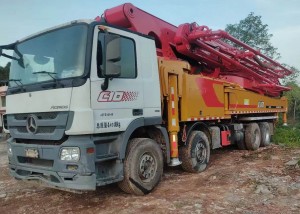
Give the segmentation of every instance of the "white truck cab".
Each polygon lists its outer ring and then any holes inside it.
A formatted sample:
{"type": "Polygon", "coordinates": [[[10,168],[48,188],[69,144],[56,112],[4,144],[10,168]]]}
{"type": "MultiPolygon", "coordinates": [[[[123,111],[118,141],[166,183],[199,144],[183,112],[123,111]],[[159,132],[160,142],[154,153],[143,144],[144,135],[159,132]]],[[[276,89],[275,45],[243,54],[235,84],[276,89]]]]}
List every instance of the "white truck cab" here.
{"type": "Polygon", "coordinates": [[[11,137],[8,141],[9,166],[11,175],[17,179],[42,180],[51,186],[79,190],[93,190],[98,186],[123,180],[124,176],[123,165],[128,142],[134,136],[141,136],[145,129],[158,131],[164,140],[168,142],[167,130],[160,126],[162,120],[159,76],[155,44],[154,40],[148,37],[128,31],[115,28],[104,23],[83,20],[72,22],[28,37],[11,45],[14,52],[10,75],[10,82],[7,94],[7,124],[11,137]]]}

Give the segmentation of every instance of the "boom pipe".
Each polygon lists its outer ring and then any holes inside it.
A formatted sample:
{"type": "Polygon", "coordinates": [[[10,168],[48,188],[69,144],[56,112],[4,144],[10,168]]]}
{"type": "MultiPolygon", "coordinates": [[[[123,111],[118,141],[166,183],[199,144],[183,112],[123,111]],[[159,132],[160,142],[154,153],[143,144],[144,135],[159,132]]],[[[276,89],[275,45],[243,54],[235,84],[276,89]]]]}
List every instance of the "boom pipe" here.
{"type": "Polygon", "coordinates": [[[194,43],[196,43],[203,48],[217,55],[222,57],[222,60],[224,60],[246,71],[253,75],[254,78],[258,78],[266,82],[271,83],[273,83],[270,80],[255,72],[241,64],[237,61],[233,60],[230,58],[226,56],[221,54],[221,53],[210,47],[203,42],[199,41],[198,41],[194,43]]]}
{"type": "Polygon", "coordinates": [[[246,65],[244,66],[250,67],[246,64],[250,64],[251,69],[252,69],[263,74],[268,75],[268,74],[276,78],[282,78],[285,76],[284,75],[274,72],[275,68],[275,67],[260,61],[257,56],[253,55],[255,54],[251,52],[243,52],[236,49],[232,51],[232,46],[230,46],[224,42],[220,40],[218,40],[218,45],[219,43],[218,50],[220,52],[238,60],[241,60],[240,63],[246,65]],[[256,65],[259,64],[259,66],[256,65]]]}
{"type": "MultiPolygon", "coordinates": [[[[245,78],[249,78],[249,74],[253,77],[257,79],[256,81],[263,83],[268,83],[271,85],[278,85],[277,89],[285,90],[285,88],[280,87],[278,77],[283,76],[282,73],[276,73],[270,70],[271,66],[266,66],[261,63],[255,63],[255,61],[251,59],[247,58],[247,56],[255,57],[255,54],[251,52],[247,52],[235,51],[238,49],[231,48],[227,45],[223,46],[225,43],[220,40],[214,40],[224,37],[223,31],[219,31],[214,34],[203,32],[204,31],[212,32],[205,26],[201,26],[196,28],[202,30],[202,32],[194,32],[195,24],[190,25],[188,24],[184,24],[179,26],[175,39],[177,46],[180,46],[181,48],[177,50],[183,54],[188,54],[186,53],[190,51],[197,55],[197,49],[202,48],[207,51],[207,55],[212,54],[218,56],[223,65],[225,65],[224,60],[230,65],[224,70],[232,70],[233,68],[229,69],[232,64],[237,68],[235,70],[239,69],[242,74],[238,75],[245,78]],[[242,62],[235,59],[237,55],[240,57],[244,57],[244,60],[251,64],[252,68],[251,69],[242,62]],[[191,44],[197,45],[192,51],[190,43],[191,44]],[[211,47],[214,43],[215,48],[211,47]],[[214,37],[213,43],[212,41],[212,37],[214,37]],[[277,76],[277,80],[273,78],[277,76]],[[185,46],[186,50],[183,50],[185,46]],[[210,37],[208,39],[207,35],[210,37]],[[228,50],[232,50],[231,52],[228,50]],[[229,56],[233,56],[230,58],[229,56]]],[[[254,86],[247,89],[253,89],[260,87],[254,86]]],[[[195,55],[194,59],[198,58],[195,55]]],[[[279,95],[277,93],[272,95],[279,95]]],[[[241,41],[239,44],[243,44],[241,41]]],[[[243,47],[249,47],[248,45],[243,47]]],[[[256,50],[255,53],[259,53],[256,50]]],[[[274,86],[271,88],[275,88],[274,86]]]]}
{"type": "Polygon", "coordinates": [[[292,72],[273,60],[246,44],[235,38],[226,32],[221,30],[213,31],[207,26],[199,26],[195,23],[187,24],[183,24],[177,27],[142,10],[128,3],[106,10],[102,17],[107,23],[121,27],[153,37],[155,41],[158,56],[176,60],[178,59],[190,61],[191,67],[191,73],[195,73],[201,70],[204,75],[215,78],[222,78],[228,74],[230,81],[240,84],[243,87],[257,92],[272,96],[279,96],[281,91],[289,90],[289,88],[281,86],[278,79],[283,77],[292,73],[292,72]],[[241,50],[224,41],[223,38],[237,45],[244,49],[241,50]],[[274,91],[265,90],[265,88],[270,88],[274,91]]]}
{"type": "Polygon", "coordinates": [[[244,43],[232,36],[226,32],[222,30],[213,31],[209,29],[205,26],[205,28],[201,27],[198,27],[191,32],[188,37],[191,40],[196,40],[202,38],[205,40],[214,40],[222,38],[227,39],[235,43],[261,57],[277,66],[281,68],[285,71],[287,75],[292,73],[292,72],[283,67],[283,66],[265,55],[262,54],[258,51],[254,49],[250,46],[244,43]]]}
{"type": "MultiPolygon", "coordinates": [[[[243,47],[244,48],[249,50],[248,54],[245,52],[241,54],[243,58],[249,56],[255,60],[261,67],[267,68],[275,70],[275,66],[282,68],[285,72],[289,72],[285,74],[289,74],[292,73],[278,63],[274,61],[268,57],[262,54],[258,51],[252,48],[248,45],[236,39],[226,32],[221,30],[217,30],[219,31],[209,31],[201,32],[195,31],[197,32],[193,32],[188,36],[188,40],[192,42],[192,41],[197,40],[201,38],[205,41],[210,39],[211,40],[212,38],[208,38],[210,37],[214,37],[213,38],[213,40],[223,38],[227,39],[243,47]],[[258,56],[257,55],[269,61],[276,65],[270,65],[259,60],[258,56]]],[[[225,43],[222,43],[220,39],[214,42],[221,44],[219,45],[223,45],[225,43]]],[[[234,55],[239,57],[237,53],[234,55]]]]}

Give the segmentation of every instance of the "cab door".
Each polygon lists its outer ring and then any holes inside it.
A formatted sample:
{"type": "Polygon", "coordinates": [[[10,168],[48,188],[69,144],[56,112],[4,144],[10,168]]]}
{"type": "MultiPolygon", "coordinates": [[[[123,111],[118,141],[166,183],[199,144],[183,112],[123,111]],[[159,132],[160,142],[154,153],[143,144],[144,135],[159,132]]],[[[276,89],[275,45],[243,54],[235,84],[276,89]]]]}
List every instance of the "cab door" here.
{"type": "Polygon", "coordinates": [[[131,33],[109,27],[105,27],[105,31],[101,30],[101,26],[95,28],[94,33],[93,47],[91,65],[91,106],[93,110],[94,118],[94,133],[101,133],[123,131],[127,128],[132,121],[143,116],[143,82],[142,75],[139,75],[139,70],[138,55],[137,51],[139,46],[138,44],[139,36],[131,33]],[[119,39],[120,57],[112,62],[120,68],[120,75],[117,77],[107,79],[108,86],[105,88],[105,79],[104,74],[106,55],[106,51],[104,45],[105,36],[109,34],[114,35],[118,35],[119,39]]]}

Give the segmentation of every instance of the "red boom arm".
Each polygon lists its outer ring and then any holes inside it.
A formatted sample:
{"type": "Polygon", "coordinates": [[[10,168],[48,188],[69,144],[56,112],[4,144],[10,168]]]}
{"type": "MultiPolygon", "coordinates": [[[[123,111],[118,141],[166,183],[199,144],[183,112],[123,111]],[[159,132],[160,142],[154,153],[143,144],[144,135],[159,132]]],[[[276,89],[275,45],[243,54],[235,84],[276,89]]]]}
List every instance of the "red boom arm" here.
{"type": "Polygon", "coordinates": [[[213,31],[205,26],[199,26],[195,23],[189,24],[183,24],[177,27],[146,12],[128,3],[106,10],[103,16],[107,23],[121,27],[147,35],[152,36],[155,40],[157,51],[157,55],[168,58],[185,60],[189,61],[192,66],[192,73],[197,73],[202,72],[202,74],[211,77],[224,79],[228,81],[238,83],[243,87],[261,94],[265,94],[271,96],[279,96],[282,92],[291,89],[280,85],[279,79],[293,73],[270,58],[235,38],[226,32],[221,30],[213,31]],[[235,44],[238,48],[231,45],[235,44]]]}

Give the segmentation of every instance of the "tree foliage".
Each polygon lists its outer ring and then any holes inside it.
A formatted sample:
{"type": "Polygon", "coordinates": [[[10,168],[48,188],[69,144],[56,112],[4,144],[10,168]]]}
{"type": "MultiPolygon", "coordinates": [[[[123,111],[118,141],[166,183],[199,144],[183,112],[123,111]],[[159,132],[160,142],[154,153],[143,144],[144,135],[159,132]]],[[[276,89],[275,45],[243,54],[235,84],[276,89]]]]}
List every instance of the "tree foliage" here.
{"type": "Polygon", "coordinates": [[[11,63],[9,63],[11,62],[7,63],[5,67],[0,66],[0,81],[1,85],[5,84],[2,82],[8,81],[9,77],[9,72],[11,63]]]}
{"type": "Polygon", "coordinates": [[[261,16],[256,16],[252,11],[247,17],[236,24],[228,24],[225,29],[225,31],[226,31],[236,38],[254,48],[261,51],[261,53],[262,53],[274,59],[276,59],[280,58],[280,54],[277,52],[277,48],[276,48],[271,44],[270,39],[271,39],[273,35],[268,32],[268,25],[262,23],[261,16]]]}
{"type": "MultiPolygon", "coordinates": [[[[236,24],[228,24],[224,30],[229,33],[236,38],[254,48],[260,50],[264,54],[275,60],[280,58],[280,54],[278,53],[276,48],[271,44],[270,40],[273,35],[268,32],[268,25],[263,23],[260,16],[256,16],[252,11],[247,17],[236,24]]],[[[295,122],[300,119],[300,88],[297,83],[297,80],[300,76],[300,70],[292,66],[287,65],[283,63],[283,66],[293,71],[293,74],[285,77],[282,81],[283,84],[292,88],[291,91],[286,92],[285,95],[288,99],[288,117],[295,122]]]]}
{"type": "Polygon", "coordinates": [[[288,64],[283,64],[283,66],[287,68],[293,72],[292,74],[285,77],[284,78],[282,81],[283,84],[286,85],[290,83],[298,84],[296,82],[297,80],[300,76],[300,70],[295,67],[287,65],[288,64]]]}
{"type": "Polygon", "coordinates": [[[292,88],[293,89],[285,93],[286,98],[287,96],[288,102],[288,118],[289,118],[295,122],[296,122],[296,120],[300,118],[300,88],[296,83],[295,81],[291,81],[286,83],[286,86],[288,86],[292,88]]]}

